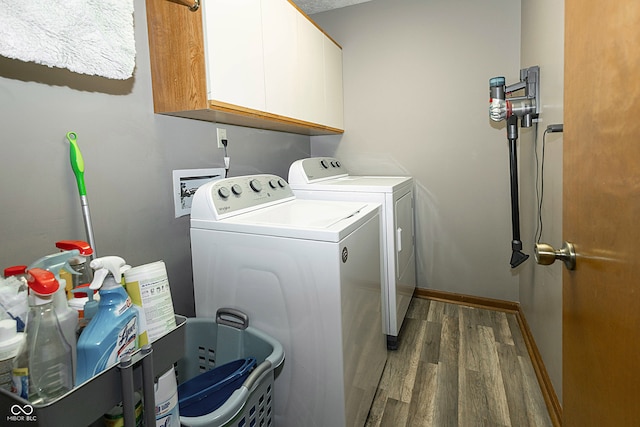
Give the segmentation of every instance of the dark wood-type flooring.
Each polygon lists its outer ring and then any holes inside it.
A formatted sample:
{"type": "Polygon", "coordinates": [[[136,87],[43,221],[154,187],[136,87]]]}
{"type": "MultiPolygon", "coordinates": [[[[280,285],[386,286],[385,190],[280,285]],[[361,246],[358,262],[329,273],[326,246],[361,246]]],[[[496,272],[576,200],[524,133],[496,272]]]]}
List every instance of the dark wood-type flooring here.
{"type": "Polygon", "coordinates": [[[402,327],[398,351],[391,351],[366,423],[366,427],[407,427],[432,426],[436,427],[481,426],[547,427],[552,424],[515,314],[419,298],[414,298],[402,327]]]}

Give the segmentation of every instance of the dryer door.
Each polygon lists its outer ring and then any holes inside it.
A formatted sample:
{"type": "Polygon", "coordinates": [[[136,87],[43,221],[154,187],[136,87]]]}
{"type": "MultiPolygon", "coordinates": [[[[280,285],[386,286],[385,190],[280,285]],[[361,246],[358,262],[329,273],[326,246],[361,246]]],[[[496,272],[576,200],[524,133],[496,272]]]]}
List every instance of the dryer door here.
{"type": "Polygon", "coordinates": [[[390,335],[397,336],[402,325],[416,286],[416,269],[414,243],[413,196],[413,192],[409,191],[396,200],[394,207],[395,212],[396,248],[395,265],[396,269],[395,292],[396,303],[395,308],[396,328],[390,327],[390,335]]]}
{"type": "Polygon", "coordinates": [[[412,283],[415,287],[415,272],[411,281],[411,275],[407,276],[407,270],[413,262],[414,256],[414,229],[412,192],[408,192],[395,201],[394,211],[395,209],[396,251],[396,279],[401,286],[405,286],[412,283]],[[411,283],[406,283],[408,278],[411,283]]]}

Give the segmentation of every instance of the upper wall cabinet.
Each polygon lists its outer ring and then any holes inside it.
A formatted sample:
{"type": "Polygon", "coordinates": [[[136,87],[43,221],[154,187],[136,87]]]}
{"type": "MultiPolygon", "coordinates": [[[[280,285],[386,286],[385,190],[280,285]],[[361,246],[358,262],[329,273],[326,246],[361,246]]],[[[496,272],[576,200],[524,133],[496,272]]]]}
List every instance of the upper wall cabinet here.
{"type": "Polygon", "coordinates": [[[289,0],[201,0],[201,8],[195,12],[173,0],[146,0],[154,105],[154,112],[182,117],[266,129],[311,135],[338,134],[343,131],[342,49],[289,0]]]}

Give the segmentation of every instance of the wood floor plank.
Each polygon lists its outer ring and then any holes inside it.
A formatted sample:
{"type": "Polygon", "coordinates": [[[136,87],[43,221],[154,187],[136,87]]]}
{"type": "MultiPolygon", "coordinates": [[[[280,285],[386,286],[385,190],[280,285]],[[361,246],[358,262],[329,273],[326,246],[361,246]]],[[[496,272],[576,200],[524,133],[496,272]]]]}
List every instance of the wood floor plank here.
{"type": "Polygon", "coordinates": [[[394,399],[388,398],[386,404],[384,413],[379,427],[396,427],[400,425],[408,425],[407,423],[409,408],[409,403],[399,401],[394,399]]]}
{"type": "MultiPolygon", "coordinates": [[[[509,415],[513,426],[524,427],[530,426],[529,420],[527,414],[527,403],[523,392],[525,384],[520,373],[520,366],[519,357],[516,351],[515,346],[499,343],[497,349],[507,398],[509,410],[509,415]]],[[[538,427],[534,425],[530,427],[538,427]]]]}
{"type": "Polygon", "coordinates": [[[424,345],[424,340],[426,329],[425,325],[427,321],[416,319],[405,319],[405,323],[402,338],[399,342],[399,349],[389,353],[380,387],[386,388],[389,398],[408,403],[410,402],[421,352],[424,345]]]}
{"type": "Polygon", "coordinates": [[[459,329],[457,311],[455,316],[448,315],[444,315],[442,319],[442,326],[440,352],[435,400],[435,405],[433,425],[446,427],[449,426],[457,426],[458,402],[458,361],[460,336],[459,329]]]}
{"type": "Polygon", "coordinates": [[[518,359],[520,364],[524,386],[523,389],[527,410],[527,415],[532,426],[552,426],[551,420],[545,404],[544,399],[539,391],[539,387],[531,361],[528,357],[524,357],[520,356],[518,359]]]}
{"type": "Polygon", "coordinates": [[[428,320],[428,314],[431,305],[431,301],[426,299],[422,299],[424,302],[416,304],[410,304],[408,308],[406,313],[405,318],[411,318],[415,319],[428,320]]]}
{"type": "Polygon", "coordinates": [[[480,359],[480,373],[482,377],[486,395],[489,402],[489,415],[488,419],[497,424],[511,426],[503,378],[500,368],[493,329],[489,326],[477,325],[477,329],[479,336],[480,349],[479,353],[483,356],[480,359]]]}
{"type": "MultiPolygon", "coordinates": [[[[497,342],[509,345],[514,345],[513,339],[510,326],[507,317],[507,313],[503,312],[495,311],[490,311],[486,310],[490,313],[492,320],[492,326],[494,330],[494,334],[497,342]]],[[[514,316],[513,313],[509,315],[514,316]]]]}
{"type": "Polygon", "coordinates": [[[458,414],[459,426],[471,426],[478,425],[477,420],[487,420],[489,416],[489,402],[485,393],[482,376],[480,372],[464,368],[461,368],[459,374],[459,401],[458,414]]]}
{"type": "Polygon", "coordinates": [[[426,322],[426,327],[424,343],[421,354],[421,361],[428,363],[437,364],[440,357],[440,346],[442,330],[442,323],[426,322]]]}
{"type": "MultiPolygon", "coordinates": [[[[427,317],[427,321],[438,323],[442,323],[442,321],[444,314],[445,306],[448,304],[443,302],[437,301],[430,301],[428,313],[427,317]]],[[[410,306],[415,305],[423,305],[423,302],[414,303],[412,299],[410,306]]]]}
{"type": "Polygon", "coordinates": [[[413,299],[399,337],[399,350],[388,352],[388,360],[366,422],[366,427],[473,427],[477,426],[552,427],[551,421],[515,314],[508,311],[498,311],[418,298],[413,299]]]}
{"type": "Polygon", "coordinates": [[[379,387],[376,392],[372,405],[365,423],[365,427],[379,427],[383,416],[387,398],[388,396],[386,389],[379,387]]]}
{"type": "Polygon", "coordinates": [[[459,326],[460,332],[460,342],[459,347],[460,355],[459,357],[460,369],[470,369],[476,371],[481,371],[480,360],[483,356],[480,352],[481,348],[479,340],[479,335],[476,327],[475,314],[475,309],[468,307],[460,307],[460,322],[459,326]]]}
{"type": "Polygon", "coordinates": [[[506,316],[510,328],[515,347],[519,356],[527,357],[528,359],[529,355],[517,318],[516,318],[515,314],[509,314],[506,316]]]}
{"type": "Polygon", "coordinates": [[[416,384],[410,404],[409,411],[408,425],[418,427],[424,426],[427,427],[433,425],[435,406],[435,393],[433,392],[436,388],[438,369],[438,365],[421,361],[419,367],[416,377],[416,384]]]}

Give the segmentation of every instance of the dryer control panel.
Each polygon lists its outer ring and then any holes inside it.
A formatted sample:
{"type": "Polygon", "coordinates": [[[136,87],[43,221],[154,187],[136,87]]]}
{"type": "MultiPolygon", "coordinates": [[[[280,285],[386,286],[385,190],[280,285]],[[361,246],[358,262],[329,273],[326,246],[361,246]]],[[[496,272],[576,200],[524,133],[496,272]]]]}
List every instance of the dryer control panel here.
{"type": "Polygon", "coordinates": [[[337,159],[329,157],[314,157],[297,160],[290,166],[288,179],[291,184],[306,184],[326,179],[332,179],[349,175],[342,162],[337,159]]]}
{"type": "Polygon", "coordinates": [[[256,209],[294,199],[295,197],[287,182],[279,176],[267,174],[260,174],[227,178],[210,182],[200,187],[194,196],[191,214],[191,219],[212,219],[217,220],[256,209]]]}

